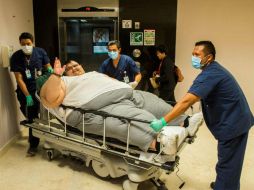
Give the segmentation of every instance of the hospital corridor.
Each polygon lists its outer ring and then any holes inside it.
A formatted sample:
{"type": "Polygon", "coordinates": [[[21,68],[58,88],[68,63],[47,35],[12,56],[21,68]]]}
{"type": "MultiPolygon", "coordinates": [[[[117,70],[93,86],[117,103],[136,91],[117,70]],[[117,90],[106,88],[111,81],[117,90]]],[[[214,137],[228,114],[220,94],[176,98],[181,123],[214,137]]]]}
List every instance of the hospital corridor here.
{"type": "MultiPolygon", "coordinates": [[[[12,190],[20,189],[25,190],[31,190],[35,189],[42,190],[51,190],[62,189],[69,190],[73,189],[86,190],[95,190],[99,189],[116,190],[122,190],[122,183],[127,177],[123,177],[115,179],[99,179],[94,173],[91,168],[87,168],[81,161],[70,158],[58,157],[52,161],[48,161],[46,153],[42,148],[42,146],[39,147],[38,154],[34,157],[26,157],[27,139],[27,128],[22,128],[21,136],[8,149],[0,158],[0,166],[1,176],[0,185],[1,189],[12,190]]],[[[208,190],[210,182],[215,176],[214,166],[216,162],[216,142],[212,137],[204,124],[199,128],[198,137],[194,143],[186,146],[180,156],[179,173],[177,167],[174,172],[169,175],[164,173],[161,177],[161,180],[165,182],[168,189],[176,190],[182,183],[177,176],[178,174],[185,183],[182,189],[189,190],[208,190]]],[[[254,152],[252,148],[254,145],[254,132],[253,128],[250,132],[249,137],[241,180],[241,189],[246,190],[251,190],[254,185],[253,179],[254,171],[249,168],[254,168],[254,152]]],[[[152,182],[145,182],[139,186],[140,190],[144,190],[157,189],[149,183],[152,182]]]]}
{"type": "Polygon", "coordinates": [[[29,0],[0,0],[0,190],[193,190],[254,190],[254,87],[253,62],[254,40],[254,0],[205,0],[29,0]]]}

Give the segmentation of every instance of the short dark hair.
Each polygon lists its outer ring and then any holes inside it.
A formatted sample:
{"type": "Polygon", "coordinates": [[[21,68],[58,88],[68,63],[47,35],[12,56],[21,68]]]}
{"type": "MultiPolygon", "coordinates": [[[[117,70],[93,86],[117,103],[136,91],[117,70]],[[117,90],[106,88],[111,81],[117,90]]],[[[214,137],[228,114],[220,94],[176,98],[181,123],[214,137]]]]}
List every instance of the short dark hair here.
{"type": "Polygon", "coordinates": [[[75,60],[70,59],[66,59],[68,60],[65,60],[63,65],[68,65],[66,64],[72,63],[70,62],[75,60]]]}
{"type": "Polygon", "coordinates": [[[163,53],[167,54],[168,50],[166,46],[164,45],[160,45],[156,47],[156,51],[160,51],[158,52],[163,53]]]}
{"type": "Polygon", "coordinates": [[[111,40],[113,41],[109,41],[107,46],[110,47],[108,46],[116,45],[118,49],[122,47],[121,46],[120,41],[116,40],[111,40]]]}
{"type": "MultiPolygon", "coordinates": [[[[66,66],[72,62],[72,61],[77,63],[79,65],[84,69],[84,65],[79,63],[79,62],[76,61],[72,59],[68,59],[64,61],[63,65],[67,65],[66,66]]],[[[65,77],[66,75],[66,69],[63,74],[65,77]]]]}
{"type": "Polygon", "coordinates": [[[21,35],[19,37],[19,41],[21,41],[23,39],[30,39],[33,43],[33,35],[27,32],[25,32],[21,33],[21,35]]]}
{"type": "Polygon", "coordinates": [[[215,47],[214,46],[212,42],[210,41],[198,41],[200,42],[196,42],[195,45],[196,46],[204,46],[204,52],[206,55],[211,54],[212,54],[214,59],[215,59],[216,53],[215,47]]]}

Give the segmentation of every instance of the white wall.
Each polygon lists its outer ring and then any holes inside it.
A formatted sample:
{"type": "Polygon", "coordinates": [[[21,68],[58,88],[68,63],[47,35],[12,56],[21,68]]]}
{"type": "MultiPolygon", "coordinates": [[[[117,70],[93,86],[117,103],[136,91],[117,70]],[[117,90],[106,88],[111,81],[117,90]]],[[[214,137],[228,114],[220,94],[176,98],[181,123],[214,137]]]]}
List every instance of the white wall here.
{"type": "Polygon", "coordinates": [[[185,76],[185,80],[182,84],[178,83],[176,90],[176,96],[178,100],[184,95],[192,83],[193,79],[197,76],[198,72],[191,67],[191,55],[195,41],[206,40],[211,40],[215,45],[217,52],[217,60],[229,70],[235,77],[244,91],[252,111],[254,113],[254,73],[254,21],[254,0],[178,0],[177,23],[176,55],[176,64],[180,66],[185,76]]]}
{"type": "MultiPolygon", "coordinates": [[[[12,47],[14,51],[20,49],[20,47],[18,38],[21,33],[26,31],[34,34],[33,16],[32,5],[32,0],[0,0],[0,45],[7,45],[12,47]]],[[[16,97],[15,93],[16,85],[13,75],[9,73],[9,68],[0,68],[0,150],[18,133],[19,129],[18,120],[20,112],[16,105],[16,97]]]]}

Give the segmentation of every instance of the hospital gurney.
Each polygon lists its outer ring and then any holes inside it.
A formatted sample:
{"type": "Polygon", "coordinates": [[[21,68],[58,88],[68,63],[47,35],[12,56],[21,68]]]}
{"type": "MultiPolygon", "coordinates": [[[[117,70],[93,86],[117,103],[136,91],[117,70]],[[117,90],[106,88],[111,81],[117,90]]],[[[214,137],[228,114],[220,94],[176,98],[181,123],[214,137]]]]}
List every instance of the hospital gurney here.
{"type": "MultiPolygon", "coordinates": [[[[62,154],[62,155],[76,157],[84,161],[87,167],[91,166],[93,170],[99,177],[106,178],[110,177],[115,178],[127,175],[128,179],[123,182],[123,190],[136,190],[141,182],[148,180],[151,180],[160,190],[167,189],[165,185],[159,178],[163,171],[169,174],[174,171],[175,167],[179,164],[179,154],[186,144],[194,142],[198,128],[201,123],[190,131],[183,127],[175,126],[165,127],[158,136],[158,141],[161,141],[166,138],[168,146],[172,147],[165,153],[161,145],[161,151],[156,153],[144,152],[138,148],[129,144],[129,130],[131,126],[130,122],[135,121],[150,123],[150,121],[141,120],[128,118],[99,111],[83,110],[65,106],[64,109],[70,108],[80,112],[84,115],[86,113],[91,113],[101,115],[105,122],[105,118],[110,117],[115,117],[126,121],[128,124],[127,143],[122,143],[116,139],[106,138],[106,126],[104,121],[103,132],[104,130],[103,136],[89,134],[67,125],[66,122],[55,118],[49,111],[42,107],[40,114],[40,119],[36,119],[33,123],[25,125],[33,129],[32,130],[34,136],[45,140],[44,148],[46,151],[48,159],[52,160],[58,152],[62,154]]],[[[85,127],[85,123],[83,120],[83,130],[85,127]]]]}

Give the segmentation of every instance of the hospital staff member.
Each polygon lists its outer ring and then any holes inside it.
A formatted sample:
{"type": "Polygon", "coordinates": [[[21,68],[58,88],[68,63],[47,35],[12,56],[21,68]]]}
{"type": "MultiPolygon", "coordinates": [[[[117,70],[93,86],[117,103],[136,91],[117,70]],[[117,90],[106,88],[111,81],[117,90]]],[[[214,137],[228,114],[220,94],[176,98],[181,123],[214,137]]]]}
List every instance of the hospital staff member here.
{"type": "Polygon", "coordinates": [[[211,132],[218,141],[218,161],[216,167],[217,176],[215,181],[210,184],[211,188],[218,190],[240,190],[240,179],[249,130],[254,123],[254,119],[244,94],[237,82],[230,72],[217,62],[215,60],[215,55],[216,53],[214,45],[209,41],[201,41],[196,43],[192,55],[192,66],[196,69],[201,69],[201,72],[194,81],[187,94],[175,106],[172,111],[171,111],[159,120],[155,120],[151,123],[151,127],[157,128],[161,128],[188,108],[196,102],[201,100],[202,110],[206,124],[211,132]]]}
{"type": "MultiPolygon", "coordinates": [[[[16,91],[18,100],[20,104],[20,108],[22,112],[27,118],[26,122],[30,123],[33,122],[33,119],[38,117],[39,105],[38,101],[35,97],[36,86],[35,77],[42,74],[42,67],[46,68],[50,72],[54,72],[50,65],[50,61],[46,53],[42,48],[34,47],[33,42],[33,37],[31,33],[24,32],[19,36],[19,40],[21,47],[21,49],[17,51],[12,55],[10,63],[10,71],[14,72],[17,84],[17,88],[16,91]]],[[[39,138],[33,136],[31,127],[29,130],[29,141],[30,145],[27,153],[29,157],[35,155],[37,147],[39,143],[39,138]]]]}
{"type": "Polygon", "coordinates": [[[126,55],[120,54],[121,53],[121,49],[120,42],[116,40],[108,42],[108,54],[109,58],[104,61],[101,66],[99,72],[103,73],[111,77],[129,84],[132,88],[136,88],[142,77],[139,69],[136,64],[132,58],[126,55]]]}
{"type": "Polygon", "coordinates": [[[174,91],[177,83],[174,70],[175,64],[170,58],[167,54],[167,49],[165,45],[159,45],[156,49],[156,54],[158,58],[161,62],[157,71],[159,75],[160,76],[156,77],[156,83],[160,84],[158,90],[159,88],[159,97],[166,101],[170,102],[170,104],[174,106],[176,101],[175,98],[174,91]]]}

